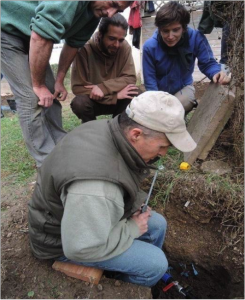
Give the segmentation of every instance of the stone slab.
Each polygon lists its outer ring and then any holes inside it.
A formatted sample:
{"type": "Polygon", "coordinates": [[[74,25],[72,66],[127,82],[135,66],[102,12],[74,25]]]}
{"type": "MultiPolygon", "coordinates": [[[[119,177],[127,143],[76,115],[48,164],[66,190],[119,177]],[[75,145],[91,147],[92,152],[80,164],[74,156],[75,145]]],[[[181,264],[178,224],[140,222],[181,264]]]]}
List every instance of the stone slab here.
{"type": "Polygon", "coordinates": [[[234,103],[234,101],[233,101],[230,106],[228,110],[225,104],[221,109],[225,110],[223,111],[218,112],[223,115],[223,117],[220,121],[216,128],[216,129],[205,146],[202,151],[198,157],[199,159],[204,160],[206,159],[210,151],[214,145],[223,129],[225,125],[231,116],[233,111],[234,103]]]}
{"type": "Polygon", "coordinates": [[[185,161],[191,164],[202,154],[203,159],[212,147],[216,141],[225,124],[229,118],[234,106],[234,102],[235,98],[234,91],[229,90],[228,86],[217,85],[219,84],[210,83],[200,102],[191,119],[187,127],[189,132],[197,144],[196,149],[191,152],[185,153],[184,156],[185,161]],[[206,154],[204,156],[203,150],[206,154]]]}

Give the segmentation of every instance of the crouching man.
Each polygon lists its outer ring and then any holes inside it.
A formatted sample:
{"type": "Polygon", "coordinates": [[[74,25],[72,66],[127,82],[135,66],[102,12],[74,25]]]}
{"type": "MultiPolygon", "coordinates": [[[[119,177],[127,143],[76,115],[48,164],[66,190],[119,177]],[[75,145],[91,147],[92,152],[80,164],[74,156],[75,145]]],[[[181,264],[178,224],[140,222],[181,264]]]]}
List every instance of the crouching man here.
{"type": "Polygon", "coordinates": [[[29,204],[29,229],[31,249],[36,257],[40,259],[50,259],[103,269],[116,272],[117,278],[123,281],[150,287],[156,284],[166,271],[169,265],[162,249],[166,231],[166,222],[164,217],[148,208],[146,212],[140,214],[140,208],[146,199],[147,194],[140,189],[140,182],[149,174],[151,169],[156,169],[151,163],[161,156],[165,156],[170,145],[174,146],[184,152],[192,151],[197,145],[186,130],[184,118],[184,108],[176,97],[162,91],[144,92],[133,99],[126,111],[113,119],[93,121],[81,125],[68,133],[45,160],[39,171],[36,186],[31,200],[29,204]]]}
{"type": "Polygon", "coordinates": [[[114,117],[124,111],[127,106],[135,95],[138,95],[138,89],[135,85],[136,81],[135,67],[133,61],[131,47],[125,39],[127,33],[128,25],[126,20],[121,14],[116,14],[111,18],[102,18],[99,26],[99,30],[93,37],[77,54],[72,67],[72,75],[71,80],[72,90],[76,97],[72,100],[71,105],[72,110],[83,123],[96,119],[96,116],[110,114],[114,117]]]}

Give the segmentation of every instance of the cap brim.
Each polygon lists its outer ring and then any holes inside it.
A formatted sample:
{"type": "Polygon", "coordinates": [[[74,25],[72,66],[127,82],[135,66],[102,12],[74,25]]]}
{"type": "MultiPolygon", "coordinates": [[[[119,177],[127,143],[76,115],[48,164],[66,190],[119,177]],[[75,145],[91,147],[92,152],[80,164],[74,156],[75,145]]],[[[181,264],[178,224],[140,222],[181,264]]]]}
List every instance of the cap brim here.
{"type": "Polygon", "coordinates": [[[183,152],[189,152],[193,151],[196,147],[197,145],[196,143],[188,132],[187,129],[186,131],[179,133],[165,133],[171,144],[179,150],[183,152]]]}

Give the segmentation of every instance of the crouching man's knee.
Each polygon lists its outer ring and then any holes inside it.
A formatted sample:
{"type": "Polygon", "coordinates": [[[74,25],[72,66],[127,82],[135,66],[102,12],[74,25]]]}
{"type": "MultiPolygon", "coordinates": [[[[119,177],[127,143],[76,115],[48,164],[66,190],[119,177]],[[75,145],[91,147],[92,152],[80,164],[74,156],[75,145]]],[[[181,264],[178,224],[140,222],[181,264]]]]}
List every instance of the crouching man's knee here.
{"type": "Polygon", "coordinates": [[[168,269],[168,262],[166,257],[164,253],[161,249],[162,254],[158,256],[158,261],[154,266],[155,274],[155,278],[153,278],[153,282],[152,282],[151,286],[155,285],[163,276],[167,271],[168,269]]]}
{"type": "Polygon", "coordinates": [[[155,285],[163,276],[167,271],[168,267],[168,262],[166,257],[164,253],[161,249],[158,248],[154,250],[154,257],[152,254],[152,259],[148,260],[148,262],[149,264],[146,263],[145,268],[145,277],[147,278],[143,285],[151,287],[155,285]]]}
{"type": "Polygon", "coordinates": [[[90,103],[91,101],[88,95],[78,95],[72,100],[70,106],[74,114],[80,119],[82,119],[84,114],[88,109],[89,106],[90,108],[90,103]]]}

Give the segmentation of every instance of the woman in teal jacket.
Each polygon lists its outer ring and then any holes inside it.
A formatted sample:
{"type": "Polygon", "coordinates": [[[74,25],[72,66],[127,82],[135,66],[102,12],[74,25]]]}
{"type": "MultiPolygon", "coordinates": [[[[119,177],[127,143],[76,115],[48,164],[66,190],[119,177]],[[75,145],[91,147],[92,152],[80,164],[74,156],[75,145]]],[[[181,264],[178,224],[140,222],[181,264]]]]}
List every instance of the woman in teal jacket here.
{"type": "Polygon", "coordinates": [[[195,59],[198,58],[198,66],[201,72],[205,74],[209,79],[221,84],[225,84],[229,83],[230,79],[225,73],[221,71],[221,67],[214,58],[209,44],[205,36],[197,30],[192,29],[186,26],[190,21],[190,15],[183,5],[176,2],[169,2],[160,8],[156,15],[155,24],[158,28],[151,38],[146,41],[143,48],[143,65],[144,83],[147,91],[164,91],[174,95],[180,100],[185,109],[186,113],[192,110],[196,104],[195,97],[195,90],[193,86],[193,79],[192,75],[195,65],[195,59]]]}

